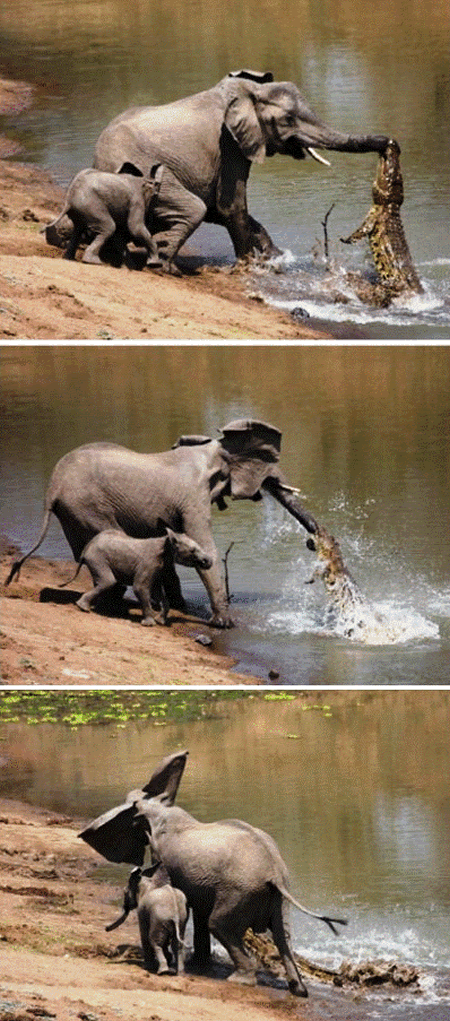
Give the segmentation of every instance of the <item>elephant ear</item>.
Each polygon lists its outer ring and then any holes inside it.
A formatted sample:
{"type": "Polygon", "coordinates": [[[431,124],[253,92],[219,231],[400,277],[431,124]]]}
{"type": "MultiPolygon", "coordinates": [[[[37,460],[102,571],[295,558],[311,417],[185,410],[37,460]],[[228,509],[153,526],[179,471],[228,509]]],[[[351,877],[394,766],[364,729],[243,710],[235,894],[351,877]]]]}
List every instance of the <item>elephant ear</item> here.
{"type": "Polygon", "coordinates": [[[171,449],[175,449],[181,446],[189,446],[204,445],[211,442],[211,437],[199,434],[194,434],[192,435],[183,435],[178,438],[176,442],[172,445],[171,449]]]}
{"type": "Polygon", "coordinates": [[[136,802],[165,793],[168,804],[173,804],[186,763],[188,752],[175,753],[163,759],[153,773],[147,784],[141,789],[129,792],[126,802],[108,811],[96,819],[77,835],[109,861],[119,863],[124,862],[137,866],[142,866],[147,846],[147,836],[144,820],[140,819],[136,807],[136,802]]]}
{"type": "Polygon", "coordinates": [[[238,78],[255,81],[260,84],[266,84],[274,81],[274,77],[272,72],[260,72],[247,69],[239,69],[241,70],[229,72],[229,77],[234,78],[238,78]]]}
{"type": "Polygon", "coordinates": [[[255,103],[251,94],[248,90],[243,90],[232,97],[225,111],[224,123],[246,158],[255,163],[262,163],[266,155],[266,149],[265,138],[257,115],[255,103]]]}
{"type": "Polygon", "coordinates": [[[141,170],[134,164],[128,161],[125,161],[117,172],[119,174],[129,174],[133,176],[140,177],[144,176],[141,170]]]}
{"type": "Polygon", "coordinates": [[[279,461],[282,433],[275,427],[265,422],[248,419],[240,419],[227,424],[222,430],[221,444],[227,459],[230,475],[230,489],[233,499],[261,499],[260,489],[265,479],[273,473],[273,465],[279,461]]]}

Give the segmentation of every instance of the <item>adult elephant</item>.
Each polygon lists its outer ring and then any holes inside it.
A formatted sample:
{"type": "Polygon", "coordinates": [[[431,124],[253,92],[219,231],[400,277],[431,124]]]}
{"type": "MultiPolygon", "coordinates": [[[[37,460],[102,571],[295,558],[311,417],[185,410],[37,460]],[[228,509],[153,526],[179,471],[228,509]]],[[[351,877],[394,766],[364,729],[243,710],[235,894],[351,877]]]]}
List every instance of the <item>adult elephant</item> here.
{"type": "MultiPolygon", "coordinates": [[[[253,420],[237,420],[224,427],[220,439],[214,440],[207,436],[181,436],[170,451],[148,454],[138,453],[116,444],[105,442],[92,443],[79,447],[62,457],[53,470],[45,499],[45,511],[41,534],[32,549],[13,564],[7,579],[6,585],[18,574],[23,563],[41,544],[48,529],[51,512],[58,518],[76,560],[92,537],[106,528],[117,528],[137,538],[163,534],[167,526],[194,539],[212,559],[212,568],[197,569],[209,595],[212,611],[211,623],[220,627],[232,626],[218,555],[212,533],[211,508],[214,503],[222,510],[226,509],[225,498],[260,500],[263,492],[270,492],[310,533],[317,532],[317,522],[302,506],[294,489],[286,483],[278,467],[282,432],[267,423],[253,420]]],[[[182,607],[182,597],[178,579],[174,569],[170,577],[165,574],[164,585],[171,605],[182,607]]]]}
{"type": "Polygon", "coordinates": [[[288,870],[275,842],[269,834],[241,820],[230,819],[204,824],[174,804],[173,784],[168,793],[139,797],[137,791],[129,795],[134,813],[130,822],[128,838],[124,844],[123,825],[117,819],[117,833],[111,826],[110,813],[100,817],[78,835],[109,860],[116,861],[143,859],[144,841],[148,839],[153,857],[165,866],[173,886],[183,891],[193,912],[194,928],[194,955],[197,966],[203,968],[208,965],[211,951],[211,935],[215,936],[228,952],[236,970],[234,977],[243,982],[255,982],[254,966],[243,941],[247,928],[258,934],[270,930],[283,962],[290,991],[296,996],[307,996],[307,991],[295,962],[290,944],[287,906],[289,902],[305,913],[323,921],[336,933],[336,924],[346,924],[345,920],[317,914],[304,907],[290,895],[288,870]],[[135,847],[129,847],[134,835],[135,847]]]}
{"type": "Polygon", "coordinates": [[[222,225],[228,230],[238,259],[259,251],[268,257],[279,252],[264,227],[251,217],[247,209],[246,184],[252,163],[262,163],[265,157],[280,153],[302,160],[307,153],[321,160],[314,148],[350,152],[384,151],[389,138],[377,135],[351,135],[336,131],[319,120],[292,82],[274,82],[272,74],[241,70],[230,73],[212,88],[189,97],[161,106],[131,108],[118,116],[102,131],[95,149],[94,166],[106,171],[118,171],[125,161],[131,161],[145,174],[152,163],[161,162],[168,168],[168,174],[163,178],[153,221],[152,234],[162,256],[171,261],[181,245],[198,224],[200,215],[207,221],[222,225]],[[199,213],[199,200],[205,207],[199,213]]]}

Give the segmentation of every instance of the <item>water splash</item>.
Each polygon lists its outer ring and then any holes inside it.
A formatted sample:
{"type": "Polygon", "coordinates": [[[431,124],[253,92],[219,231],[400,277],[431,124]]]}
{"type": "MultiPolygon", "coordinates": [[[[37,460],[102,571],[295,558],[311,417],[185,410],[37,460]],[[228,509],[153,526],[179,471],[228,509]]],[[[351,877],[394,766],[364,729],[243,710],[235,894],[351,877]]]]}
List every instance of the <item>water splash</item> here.
{"type": "Polygon", "coordinates": [[[409,326],[428,331],[447,331],[450,323],[450,293],[447,261],[438,259],[420,265],[424,294],[395,298],[388,308],[380,308],[366,304],[358,298],[347,277],[347,269],[352,267],[352,261],[348,267],[340,256],[327,267],[322,259],[295,257],[291,251],[286,251],[272,260],[254,268],[250,276],[250,289],[257,290],[261,298],[269,304],[297,316],[300,311],[302,316],[338,324],[350,322],[360,326],[403,330],[409,326]]]}
{"type": "Polygon", "coordinates": [[[346,611],[336,617],[335,621],[330,633],[366,645],[384,645],[401,644],[413,641],[428,639],[439,639],[439,628],[437,624],[426,619],[419,613],[409,608],[399,610],[398,605],[384,603],[371,606],[367,604],[361,613],[361,607],[355,608],[355,612],[346,611]]]}
{"type": "Polygon", "coordinates": [[[325,606],[311,600],[310,589],[302,580],[300,584],[297,577],[286,580],[280,606],[270,616],[267,624],[275,633],[292,635],[306,633],[343,639],[349,642],[366,646],[379,646],[398,645],[421,641],[435,641],[440,639],[439,625],[427,617],[416,608],[401,600],[398,593],[393,593],[389,599],[369,600],[365,597],[350,574],[346,576],[346,597],[343,601],[329,596],[325,606]]]}

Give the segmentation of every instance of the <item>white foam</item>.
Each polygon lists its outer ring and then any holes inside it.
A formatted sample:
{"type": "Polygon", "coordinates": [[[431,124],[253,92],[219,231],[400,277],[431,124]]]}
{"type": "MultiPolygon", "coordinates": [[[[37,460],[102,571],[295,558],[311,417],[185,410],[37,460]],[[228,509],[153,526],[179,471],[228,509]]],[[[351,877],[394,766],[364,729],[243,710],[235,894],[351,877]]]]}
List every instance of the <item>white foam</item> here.
{"type": "Polygon", "coordinates": [[[292,596],[289,605],[276,611],[271,614],[267,623],[275,632],[289,634],[309,633],[344,639],[350,642],[370,646],[394,645],[427,640],[440,640],[440,631],[438,625],[410,607],[399,608],[398,602],[390,601],[362,607],[358,605],[339,614],[331,613],[327,607],[320,614],[304,605],[303,599],[297,609],[292,608],[292,596]]]}

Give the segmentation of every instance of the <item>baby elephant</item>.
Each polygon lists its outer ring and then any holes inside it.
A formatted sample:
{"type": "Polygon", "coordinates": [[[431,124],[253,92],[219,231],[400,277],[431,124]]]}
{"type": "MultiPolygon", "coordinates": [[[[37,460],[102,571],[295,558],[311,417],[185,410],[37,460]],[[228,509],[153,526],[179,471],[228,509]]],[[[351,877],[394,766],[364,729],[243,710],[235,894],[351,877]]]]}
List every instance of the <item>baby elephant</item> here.
{"type": "Polygon", "coordinates": [[[118,173],[103,172],[96,169],[84,169],[77,174],[69,186],[64,207],[58,218],[44,228],[45,232],[55,228],[66,214],[73,223],[74,229],[64,256],[67,259],[73,259],[84,234],[95,235],[82,257],[84,263],[99,264],[103,261],[100,255],[102,247],[114,237],[115,246],[123,257],[126,244],[130,240],[147,249],[148,255],[147,266],[161,267],[156,245],[146,225],[150,207],[158,195],[163,171],[163,164],[155,164],[146,178],[132,163],[125,163],[118,173]]]}
{"type": "Polygon", "coordinates": [[[106,927],[106,931],[112,931],[126,920],[130,911],[137,908],[141,941],[146,969],[150,971],[156,967],[157,974],[184,971],[184,934],[188,917],[188,909],[186,897],[182,892],[171,885],[167,871],[160,862],[144,870],[138,867],[132,870],[123,898],[123,913],[117,920],[106,927]]]}
{"type": "Polygon", "coordinates": [[[74,581],[82,565],[86,564],[92,575],[94,587],[79,598],[76,604],[82,611],[89,611],[97,597],[111,589],[119,582],[126,585],[130,584],[141,606],[143,614],[141,624],[151,627],[155,622],[151,605],[162,606],[164,623],[166,623],[169,607],[163,585],[164,573],[170,575],[174,569],[174,563],[205,570],[212,566],[213,561],[196,542],[183,533],[175,533],[168,527],[164,536],[146,539],[136,539],[116,529],[107,529],[97,534],[84,548],[75,574],[64,586],[74,581]]]}

